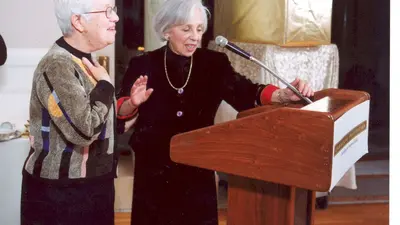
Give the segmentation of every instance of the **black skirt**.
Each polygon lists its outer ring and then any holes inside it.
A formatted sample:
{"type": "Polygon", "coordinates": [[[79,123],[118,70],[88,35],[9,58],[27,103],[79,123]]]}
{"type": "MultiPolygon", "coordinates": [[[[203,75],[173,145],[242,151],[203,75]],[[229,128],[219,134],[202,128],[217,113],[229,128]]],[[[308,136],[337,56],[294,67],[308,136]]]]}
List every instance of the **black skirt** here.
{"type": "Polygon", "coordinates": [[[114,225],[114,183],[113,178],[106,178],[99,180],[83,181],[60,185],[55,183],[45,182],[32,177],[24,172],[22,184],[21,205],[21,224],[24,225],[114,225]]]}
{"type": "Polygon", "coordinates": [[[217,195],[216,190],[215,175],[214,171],[206,170],[174,163],[169,160],[162,159],[155,157],[141,157],[141,153],[135,153],[135,160],[134,182],[131,223],[133,225],[218,225],[217,195]]]}

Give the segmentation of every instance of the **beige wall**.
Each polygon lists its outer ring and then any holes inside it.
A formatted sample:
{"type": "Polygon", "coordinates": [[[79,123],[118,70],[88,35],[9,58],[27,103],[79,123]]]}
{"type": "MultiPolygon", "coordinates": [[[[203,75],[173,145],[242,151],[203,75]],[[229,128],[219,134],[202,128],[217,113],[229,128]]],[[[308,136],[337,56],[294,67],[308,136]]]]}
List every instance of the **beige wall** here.
{"type": "Polygon", "coordinates": [[[30,1],[24,0],[13,0],[11,1],[1,0],[0,7],[0,32],[9,48],[48,48],[53,43],[55,39],[61,36],[61,32],[58,27],[53,11],[53,1],[51,0],[30,1]]]}
{"type": "MultiPolygon", "coordinates": [[[[52,0],[1,0],[0,5],[0,33],[3,37],[8,48],[49,48],[54,42],[58,38],[62,35],[57,23],[54,13],[52,0]]],[[[100,51],[96,52],[96,55],[105,55],[110,57],[110,72],[113,77],[114,75],[114,44],[100,51]]]]}
{"type": "Polygon", "coordinates": [[[158,37],[156,35],[153,29],[152,23],[153,18],[160,7],[165,1],[166,0],[149,0],[145,1],[145,16],[144,20],[145,24],[145,41],[144,39],[145,46],[144,46],[146,51],[151,51],[156,49],[164,45],[166,43],[161,41],[160,41],[158,37]]]}

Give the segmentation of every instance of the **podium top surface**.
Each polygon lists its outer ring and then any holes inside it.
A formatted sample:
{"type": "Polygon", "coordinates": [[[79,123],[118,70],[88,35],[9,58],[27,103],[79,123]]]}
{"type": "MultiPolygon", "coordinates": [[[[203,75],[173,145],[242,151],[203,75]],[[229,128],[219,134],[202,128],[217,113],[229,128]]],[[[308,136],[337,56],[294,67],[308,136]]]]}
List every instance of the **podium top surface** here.
{"type": "Polygon", "coordinates": [[[306,110],[316,111],[321,112],[327,112],[332,113],[336,112],[342,108],[343,108],[348,105],[352,102],[352,100],[346,99],[337,99],[327,96],[312,103],[301,108],[301,109],[306,110]]]}
{"type": "Polygon", "coordinates": [[[239,113],[238,119],[208,127],[176,135],[172,138],[170,155],[172,160],[176,162],[235,175],[318,191],[327,191],[331,183],[335,121],[352,108],[370,99],[369,95],[361,92],[334,90],[325,90],[316,93],[315,99],[319,99],[308,106],[294,105],[294,107],[271,105],[260,107],[239,113]]]}

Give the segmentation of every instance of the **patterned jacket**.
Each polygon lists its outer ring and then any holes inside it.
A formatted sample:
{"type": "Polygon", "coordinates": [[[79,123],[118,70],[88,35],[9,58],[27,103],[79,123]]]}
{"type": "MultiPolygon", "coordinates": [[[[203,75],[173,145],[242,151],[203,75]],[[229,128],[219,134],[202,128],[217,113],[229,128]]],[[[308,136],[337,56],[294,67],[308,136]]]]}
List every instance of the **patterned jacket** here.
{"type": "Polygon", "coordinates": [[[70,181],[71,179],[96,178],[107,176],[113,176],[116,162],[114,155],[114,129],[115,107],[114,86],[106,81],[96,82],[86,69],[81,60],[83,56],[91,60],[91,56],[73,48],[61,37],[52,47],[39,63],[34,73],[30,103],[30,132],[31,150],[24,167],[24,171],[35,177],[51,180],[61,180],[70,181]]]}

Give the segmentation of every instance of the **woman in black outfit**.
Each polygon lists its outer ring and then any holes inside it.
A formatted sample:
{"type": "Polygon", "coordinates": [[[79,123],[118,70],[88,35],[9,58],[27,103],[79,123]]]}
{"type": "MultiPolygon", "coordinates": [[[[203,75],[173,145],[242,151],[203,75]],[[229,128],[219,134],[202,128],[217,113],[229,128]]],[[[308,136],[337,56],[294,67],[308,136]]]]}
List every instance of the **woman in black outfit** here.
{"type": "MultiPolygon", "coordinates": [[[[213,125],[216,112],[223,99],[237,110],[241,111],[272,102],[284,102],[301,100],[289,89],[280,89],[272,85],[256,84],[235,72],[225,54],[205,49],[197,48],[207,27],[207,9],[202,5],[201,0],[167,0],[155,17],[154,27],[161,39],[167,41],[166,45],[156,50],[131,59],[128,69],[124,77],[119,94],[118,105],[119,131],[126,130],[126,121],[135,119],[134,131],[129,143],[135,153],[134,183],[131,225],[218,225],[216,184],[214,171],[207,170],[175,163],[170,160],[169,153],[170,140],[173,135],[213,125]]],[[[313,90],[303,81],[297,79],[291,83],[305,96],[313,96],[313,90]]]]}

